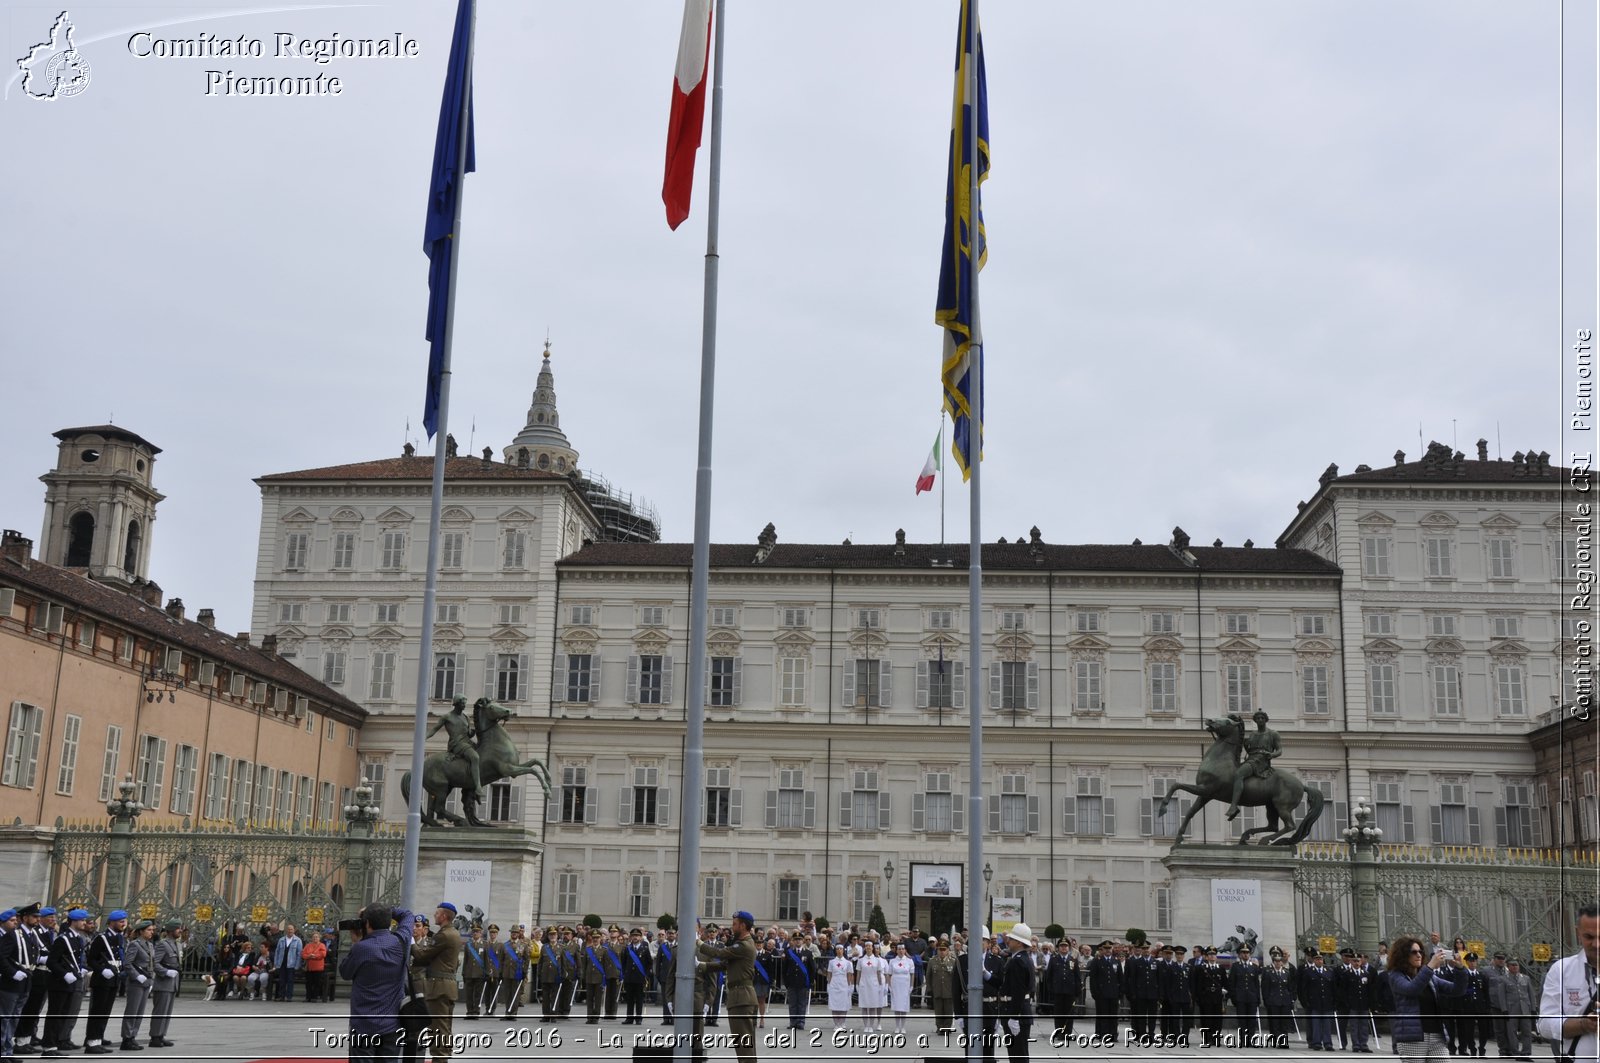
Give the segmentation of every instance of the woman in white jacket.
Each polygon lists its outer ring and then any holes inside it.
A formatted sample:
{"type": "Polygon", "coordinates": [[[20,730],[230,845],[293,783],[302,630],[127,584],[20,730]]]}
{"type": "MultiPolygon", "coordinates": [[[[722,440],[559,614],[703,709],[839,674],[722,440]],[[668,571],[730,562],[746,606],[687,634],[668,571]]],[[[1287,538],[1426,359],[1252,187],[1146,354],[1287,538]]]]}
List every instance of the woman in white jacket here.
{"type": "Polygon", "coordinates": [[[854,964],[846,955],[847,946],[843,942],[835,943],[833,958],[826,964],[828,1004],[836,1030],[843,1029],[851,1006],[855,969],[854,964]]]}

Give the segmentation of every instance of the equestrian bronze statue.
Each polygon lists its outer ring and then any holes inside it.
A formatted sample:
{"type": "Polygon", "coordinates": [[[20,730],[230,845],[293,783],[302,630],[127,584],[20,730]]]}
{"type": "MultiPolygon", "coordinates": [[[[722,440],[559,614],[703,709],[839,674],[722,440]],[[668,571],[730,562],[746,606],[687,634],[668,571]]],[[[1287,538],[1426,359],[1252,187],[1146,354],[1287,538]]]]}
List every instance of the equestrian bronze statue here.
{"type": "Polygon", "coordinates": [[[1268,825],[1244,831],[1239,844],[1248,844],[1254,835],[1268,835],[1258,844],[1294,845],[1305,839],[1324,808],[1325,798],[1320,789],[1310,788],[1292,771],[1272,766],[1271,761],[1281,753],[1281,741],[1276,732],[1267,727],[1267,713],[1258,711],[1253,718],[1258,730],[1248,733],[1242,716],[1230,716],[1206,720],[1206,729],[1217,739],[1204,754],[1193,784],[1175,783],[1161,801],[1156,816],[1164,815],[1174,795],[1181,790],[1197,798],[1178,826],[1173,843],[1180,843],[1191,820],[1211,801],[1229,801],[1229,820],[1236,817],[1240,807],[1265,807],[1268,825]],[[1297,826],[1294,813],[1304,798],[1307,802],[1306,816],[1297,826]]]}
{"type": "MultiPolygon", "coordinates": [[[[432,725],[428,734],[445,729],[449,744],[446,751],[432,753],[423,761],[422,786],[428,799],[422,815],[423,823],[440,827],[442,819],[454,825],[486,826],[476,813],[476,804],[492,783],[531,774],[549,795],[551,782],[545,764],[537,758],[521,759],[502,723],[513,714],[512,710],[485,697],[475,701],[470,718],[465,712],[466,698],[457,697],[450,712],[432,725]],[[452,814],[444,808],[451,792],[460,790],[464,815],[452,814]]],[[[409,804],[412,775],[408,770],[400,777],[401,793],[409,804]]]]}

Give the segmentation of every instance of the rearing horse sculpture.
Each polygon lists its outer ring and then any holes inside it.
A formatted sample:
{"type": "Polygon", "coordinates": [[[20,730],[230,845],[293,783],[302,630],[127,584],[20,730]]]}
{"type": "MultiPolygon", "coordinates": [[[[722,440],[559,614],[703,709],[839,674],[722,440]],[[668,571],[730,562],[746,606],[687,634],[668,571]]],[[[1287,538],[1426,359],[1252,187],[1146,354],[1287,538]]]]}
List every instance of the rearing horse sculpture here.
{"type": "MultiPolygon", "coordinates": [[[[537,758],[521,759],[502,723],[513,714],[512,709],[481,697],[474,705],[473,713],[476,730],[476,746],[480,760],[480,779],[485,790],[494,782],[526,775],[533,775],[549,794],[550,780],[546,766],[537,758]]],[[[422,816],[424,822],[437,827],[443,818],[455,825],[485,826],[474,811],[478,793],[471,789],[470,771],[466,761],[448,752],[435,752],[425,759],[421,784],[429,799],[422,816]],[[453,815],[444,808],[451,790],[461,790],[464,816],[453,815]]],[[[401,792],[408,803],[410,799],[411,772],[407,771],[401,777],[401,792]]]]}
{"type": "MultiPolygon", "coordinates": [[[[1266,834],[1271,836],[1257,844],[1294,845],[1305,839],[1324,808],[1325,798],[1319,789],[1307,787],[1294,772],[1275,767],[1269,776],[1246,778],[1240,801],[1242,806],[1266,808],[1268,826],[1249,829],[1241,835],[1240,844],[1247,844],[1253,835],[1266,834]],[[1297,826],[1293,814],[1303,798],[1309,801],[1306,816],[1297,826]]],[[[1214,800],[1226,803],[1232,801],[1234,780],[1240,768],[1244,729],[1241,721],[1233,717],[1206,720],[1206,728],[1217,739],[1203,756],[1193,784],[1175,783],[1162,800],[1156,814],[1158,818],[1164,815],[1174,795],[1181,790],[1198,798],[1179,824],[1173,843],[1180,843],[1190,822],[1206,804],[1214,800]]]]}

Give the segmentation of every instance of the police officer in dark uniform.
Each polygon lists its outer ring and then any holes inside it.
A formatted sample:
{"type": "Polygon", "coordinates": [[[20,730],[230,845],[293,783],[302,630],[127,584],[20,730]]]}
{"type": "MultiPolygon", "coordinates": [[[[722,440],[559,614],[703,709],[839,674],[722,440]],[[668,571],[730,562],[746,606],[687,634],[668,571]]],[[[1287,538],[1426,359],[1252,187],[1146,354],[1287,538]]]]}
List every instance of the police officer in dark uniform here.
{"type": "Polygon", "coordinates": [[[1001,1025],[1000,1035],[1006,1046],[1010,1060],[1028,1059],[1034,1013],[1034,995],[1036,987],[1036,968],[1031,955],[1033,934],[1027,923],[1018,922],[1005,934],[1006,954],[1001,974],[998,1008],[1001,1025]]]}
{"type": "Polygon", "coordinates": [[[18,1015],[14,1036],[14,1055],[37,1054],[40,1050],[38,1031],[40,1016],[47,1000],[50,978],[46,963],[48,943],[40,928],[41,904],[34,902],[17,910],[20,921],[22,966],[30,973],[26,998],[18,1015]]]}
{"type": "Polygon", "coordinates": [[[1129,1002],[1130,1019],[1133,1035],[1138,1042],[1146,1044],[1155,1036],[1160,995],[1156,969],[1156,958],[1147,953],[1147,946],[1140,941],[1130,945],[1130,954],[1123,966],[1124,990],[1129,1002]]]}
{"type": "Polygon", "coordinates": [[[1088,963],[1088,976],[1089,992],[1095,1003],[1095,1037],[1108,1040],[1107,1044],[1116,1042],[1120,1004],[1123,991],[1122,970],[1112,955],[1112,944],[1108,939],[1099,943],[1097,955],[1088,963]]]}
{"type": "Polygon", "coordinates": [[[1160,1001],[1160,1034],[1169,1045],[1187,1044],[1187,1015],[1192,1003],[1188,966],[1177,956],[1183,947],[1167,945],[1162,948],[1156,969],[1160,1001]]]}
{"type": "Polygon", "coordinates": [[[80,1010],[89,972],[85,964],[88,943],[83,931],[89,917],[87,910],[76,908],[67,913],[67,928],[52,941],[46,962],[50,976],[47,1015],[41,1047],[41,1056],[52,1057],[76,1050],[82,1046],[71,1041],[71,1032],[80,1010]]]}
{"type": "Polygon", "coordinates": [[[1241,945],[1237,951],[1237,960],[1228,970],[1229,979],[1228,994],[1234,1006],[1240,1046],[1256,1046],[1259,1033],[1259,1011],[1261,1003],[1263,969],[1254,961],[1249,945],[1241,945]]]}
{"type": "MultiPolygon", "coordinates": [[[[984,1060],[989,1063],[995,1059],[995,1045],[1001,977],[1004,965],[1004,961],[987,927],[982,927],[980,935],[983,952],[981,961],[984,983],[980,989],[982,1013],[977,1019],[979,1037],[984,1060]]],[[[963,1015],[967,1010],[969,972],[967,959],[964,955],[956,967],[957,998],[963,1015]]],[[[970,1038],[974,1033],[973,1022],[970,1018],[964,1021],[964,1030],[970,1038]]]]}
{"type": "Polygon", "coordinates": [[[1196,966],[1193,973],[1193,991],[1201,1034],[1201,1046],[1209,1048],[1214,1045],[1222,1031],[1222,1022],[1227,990],[1228,977],[1218,962],[1218,954],[1215,947],[1208,947],[1205,951],[1202,963],[1196,966]]]}
{"type": "Polygon", "coordinates": [[[89,1012],[85,1032],[85,1054],[109,1054],[114,1050],[104,1042],[104,1035],[120,985],[125,945],[123,934],[127,921],[127,912],[119,909],[109,913],[105,927],[89,940],[86,962],[89,972],[89,1012]]]}
{"type": "Polygon", "coordinates": [[[1295,998],[1295,971],[1287,962],[1287,955],[1275,945],[1271,951],[1271,965],[1262,970],[1261,983],[1261,999],[1266,1018],[1268,1034],[1276,1047],[1287,1047],[1293,1031],[1293,1009],[1295,998]]]}

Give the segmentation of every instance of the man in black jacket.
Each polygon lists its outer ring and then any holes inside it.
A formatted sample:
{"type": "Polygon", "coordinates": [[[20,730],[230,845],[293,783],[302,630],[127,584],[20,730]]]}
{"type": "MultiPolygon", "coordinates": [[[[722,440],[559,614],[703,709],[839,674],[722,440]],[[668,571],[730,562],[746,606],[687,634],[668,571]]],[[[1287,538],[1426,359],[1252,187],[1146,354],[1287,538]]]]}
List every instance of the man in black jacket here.
{"type": "Polygon", "coordinates": [[[1201,1047],[1212,1047],[1222,1030],[1222,1019],[1229,975],[1219,965],[1217,949],[1209,946],[1205,951],[1201,963],[1195,966],[1192,976],[1193,980],[1192,986],[1201,1032],[1201,1047]]]}
{"type": "Polygon", "coordinates": [[[1082,988],[1083,971],[1076,952],[1068,939],[1064,938],[1058,942],[1056,951],[1050,958],[1044,972],[1045,991],[1054,1020],[1054,1029],[1069,1038],[1072,1034],[1076,1000],[1082,988]]]}
{"type": "Polygon", "coordinates": [[[1007,951],[1000,979],[999,1010],[1008,1057],[1012,1060],[1028,1059],[1034,1013],[1034,995],[1036,987],[1036,970],[1032,955],[1032,930],[1026,923],[1018,922],[1005,936],[1007,951]]]}
{"type": "MultiPolygon", "coordinates": [[[[963,1019],[963,1029],[970,1038],[975,1033],[980,1037],[983,1057],[986,1063],[993,1063],[995,1056],[995,1043],[1000,991],[1004,960],[987,927],[981,928],[983,983],[981,990],[982,1013],[977,1019],[978,1030],[974,1031],[974,1021],[963,1019]]],[[[958,1010],[964,1015],[968,1012],[968,956],[962,955],[956,968],[958,1010]]]]}
{"type": "Polygon", "coordinates": [[[1137,1042],[1146,1045],[1156,1032],[1156,1016],[1160,996],[1154,957],[1147,954],[1145,942],[1135,942],[1130,947],[1130,954],[1123,966],[1123,983],[1129,1006],[1132,1033],[1137,1042]]]}
{"type": "Polygon", "coordinates": [[[1192,1006],[1192,996],[1189,969],[1179,955],[1183,950],[1182,946],[1163,945],[1157,965],[1157,979],[1160,996],[1160,1034],[1169,1046],[1187,1044],[1188,1026],[1188,1014],[1192,1006]]]}
{"type": "Polygon", "coordinates": [[[1287,955],[1275,945],[1271,954],[1271,965],[1263,970],[1261,981],[1261,995],[1263,1009],[1267,1017],[1268,1032],[1274,1047],[1287,1048],[1294,1028],[1293,1010],[1296,993],[1295,969],[1287,963],[1287,955]]]}
{"type": "Polygon", "coordinates": [[[788,1027],[793,1030],[801,1030],[805,1028],[812,983],[812,958],[802,933],[797,930],[792,933],[790,941],[782,953],[781,968],[789,1014],[788,1027]]]}

